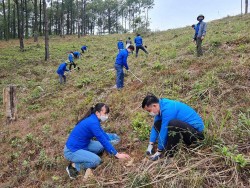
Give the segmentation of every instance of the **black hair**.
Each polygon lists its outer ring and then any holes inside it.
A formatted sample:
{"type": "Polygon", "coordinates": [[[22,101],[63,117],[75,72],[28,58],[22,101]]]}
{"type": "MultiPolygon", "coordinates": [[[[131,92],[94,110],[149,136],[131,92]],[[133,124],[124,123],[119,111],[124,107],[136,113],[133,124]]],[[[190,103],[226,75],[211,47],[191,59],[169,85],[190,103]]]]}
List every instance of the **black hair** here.
{"type": "Polygon", "coordinates": [[[78,121],[77,124],[88,117],[92,114],[96,113],[97,112],[101,112],[103,106],[104,107],[105,107],[107,115],[110,111],[109,106],[103,103],[98,103],[93,107],[91,107],[83,117],[83,118],[78,121]]]}
{"type": "Polygon", "coordinates": [[[132,38],[128,37],[129,40],[132,38]]]}
{"type": "Polygon", "coordinates": [[[195,28],[195,24],[194,24],[190,27],[195,28]]]}
{"type": "Polygon", "coordinates": [[[132,50],[133,52],[134,50],[135,49],[133,45],[129,45],[128,48],[132,50]]]}
{"type": "Polygon", "coordinates": [[[142,107],[144,110],[145,106],[150,106],[152,104],[159,103],[159,99],[153,94],[148,94],[144,99],[142,103],[142,107]]]}
{"type": "Polygon", "coordinates": [[[137,36],[140,36],[139,32],[138,34],[137,32],[137,36]]]}

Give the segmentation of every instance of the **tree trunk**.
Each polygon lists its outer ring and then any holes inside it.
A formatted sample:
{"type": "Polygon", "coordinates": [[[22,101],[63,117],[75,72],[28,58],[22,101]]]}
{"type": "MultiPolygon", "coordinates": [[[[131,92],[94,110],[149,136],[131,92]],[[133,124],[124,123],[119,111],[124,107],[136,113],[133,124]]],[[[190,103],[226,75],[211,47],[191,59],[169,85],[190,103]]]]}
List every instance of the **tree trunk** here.
{"type": "Polygon", "coordinates": [[[10,13],[11,12],[10,5],[10,0],[8,0],[8,16],[7,29],[7,37],[9,40],[10,36],[10,30],[11,26],[10,13]]]}
{"type": "Polygon", "coordinates": [[[4,21],[3,19],[3,24],[4,38],[6,40],[8,40],[7,35],[7,25],[6,16],[5,5],[4,0],[2,0],[3,11],[4,21]]]}
{"type": "Polygon", "coordinates": [[[45,60],[46,62],[49,58],[49,40],[48,25],[47,11],[46,8],[46,0],[43,0],[43,5],[44,19],[45,35],[45,60]]]}
{"type": "Polygon", "coordinates": [[[42,35],[42,0],[40,0],[40,16],[39,23],[40,21],[39,26],[39,32],[41,37],[42,35]]]}
{"type": "Polygon", "coordinates": [[[38,24],[37,21],[38,13],[37,0],[34,0],[34,32],[33,30],[34,38],[34,42],[38,42],[38,26],[37,28],[38,24]]]}
{"type": "Polygon", "coordinates": [[[53,6],[53,2],[52,4],[53,0],[51,0],[50,14],[50,18],[49,21],[50,19],[49,28],[49,34],[52,35],[52,31],[53,21],[53,8],[52,10],[53,6]]]}
{"type": "Polygon", "coordinates": [[[18,0],[15,0],[16,5],[17,9],[17,13],[18,27],[18,36],[20,43],[20,50],[22,51],[24,50],[23,35],[23,1],[21,0],[20,3],[20,7],[19,4],[18,0]]]}
{"type": "Polygon", "coordinates": [[[13,4],[13,26],[12,24],[13,30],[12,28],[13,33],[13,37],[15,40],[16,36],[16,11],[15,4],[13,4]]]}
{"type": "Polygon", "coordinates": [[[60,37],[63,37],[64,33],[64,7],[63,0],[62,0],[62,4],[61,15],[60,30],[60,37]]]}
{"type": "Polygon", "coordinates": [[[83,9],[84,10],[83,13],[83,21],[82,19],[83,23],[83,32],[85,36],[87,31],[87,27],[86,20],[87,20],[86,17],[86,7],[87,3],[86,5],[86,0],[84,0],[84,4],[83,9]]]}
{"type": "Polygon", "coordinates": [[[16,86],[12,85],[11,85],[4,88],[3,93],[3,103],[6,113],[6,124],[9,124],[16,120],[17,120],[17,105],[16,90],[16,86]]]}
{"type": "Polygon", "coordinates": [[[79,8],[78,0],[76,2],[76,6],[77,14],[76,12],[77,22],[77,28],[78,38],[80,38],[80,17],[79,10],[78,6],[79,8]]]}
{"type": "Polygon", "coordinates": [[[19,1],[22,3],[20,3],[21,17],[21,21],[20,36],[20,50],[23,51],[24,51],[24,40],[23,42],[24,36],[24,5],[23,7],[24,1],[23,3],[24,0],[19,1]]]}
{"type": "Polygon", "coordinates": [[[28,21],[29,15],[27,7],[27,0],[25,0],[25,38],[28,38],[29,35],[28,30],[28,21]]]}
{"type": "Polygon", "coordinates": [[[248,0],[245,0],[245,14],[249,13],[248,12],[248,0]]]}

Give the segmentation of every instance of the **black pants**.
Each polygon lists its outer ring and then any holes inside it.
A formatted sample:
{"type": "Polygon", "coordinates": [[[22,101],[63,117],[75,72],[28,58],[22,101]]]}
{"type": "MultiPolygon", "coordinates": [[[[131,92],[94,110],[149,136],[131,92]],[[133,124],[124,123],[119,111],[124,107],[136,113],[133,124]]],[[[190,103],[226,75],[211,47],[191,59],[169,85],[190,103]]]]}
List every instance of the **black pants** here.
{"type": "Polygon", "coordinates": [[[70,71],[73,64],[74,68],[76,68],[76,64],[74,62],[70,62],[69,69],[70,71]]]}
{"type": "MultiPolygon", "coordinates": [[[[204,137],[203,133],[198,131],[190,125],[189,124],[179,120],[175,119],[173,120],[171,120],[168,125],[168,137],[166,149],[166,155],[172,157],[173,155],[177,150],[177,145],[181,140],[188,146],[194,143],[199,140],[203,140],[205,138],[204,137]]],[[[156,122],[155,123],[155,128],[158,132],[160,129],[159,124],[161,124],[161,120],[156,122]]]]}
{"type": "Polygon", "coordinates": [[[138,57],[138,55],[139,49],[143,50],[147,55],[148,53],[144,47],[145,46],[136,46],[136,57],[138,57]]]}

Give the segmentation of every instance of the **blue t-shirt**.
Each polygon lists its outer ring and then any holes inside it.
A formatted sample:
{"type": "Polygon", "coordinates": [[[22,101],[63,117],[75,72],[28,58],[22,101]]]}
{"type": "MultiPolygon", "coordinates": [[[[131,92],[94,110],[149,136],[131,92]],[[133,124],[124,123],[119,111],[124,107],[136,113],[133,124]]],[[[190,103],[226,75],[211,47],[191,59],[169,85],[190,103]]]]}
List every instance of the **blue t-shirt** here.
{"type": "Polygon", "coordinates": [[[116,149],[114,148],[110,142],[109,136],[106,134],[102,128],[99,120],[95,114],[93,114],[88,117],[77,124],[74,128],[70,134],[66,143],[67,148],[72,152],[74,152],[81,149],[86,150],[88,150],[88,146],[91,140],[95,137],[102,144],[106,151],[110,153],[111,154],[116,155],[117,153],[116,149]]]}
{"type": "Polygon", "coordinates": [[[126,49],[122,49],[124,50],[121,50],[118,54],[116,58],[116,60],[115,64],[116,64],[124,66],[128,71],[129,68],[127,62],[128,54],[128,50],[126,49]]]}
{"type": "Polygon", "coordinates": [[[160,109],[160,113],[155,117],[154,122],[159,121],[157,120],[162,120],[161,128],[159,133],[156,131],[154,127],[152,127],[150,135],[150,142],[155,142],[158,137],[158,149],[162,151],[167,144],[168,134],[168,125],[171,120],[176,119],[177,119],[186,123],[187,123],[197,130],[197,131],[202,132],[204,129],[204,124],[201,117],[198,115],[196,111],[189,106],[181,102],[168,99],[164,98],[159,100],[160,109]]]}

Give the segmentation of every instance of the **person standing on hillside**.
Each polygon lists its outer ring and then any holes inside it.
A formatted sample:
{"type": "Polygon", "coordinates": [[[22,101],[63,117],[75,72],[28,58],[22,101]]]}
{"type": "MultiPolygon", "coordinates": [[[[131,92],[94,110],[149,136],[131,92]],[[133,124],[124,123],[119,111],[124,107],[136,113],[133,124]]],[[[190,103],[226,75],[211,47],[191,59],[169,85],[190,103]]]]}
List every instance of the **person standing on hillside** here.
{"type": "Polygon", "coordinates": [[[97,103],[94,108],[93,106],[85,115],[76,125],[71,132],[66,142],[64,149],[64,155],[66,159],[70,161],[70,163],[66,169],[68,174],[71,179],[75,179],[81,170],[85,170],[89,168],[94,168],[101,164],[101,158],[97,155],[99,155],[105,150],[111,155],[112,155],[119,159],[128,159],[131,157],[127,154],[123,153],[118,153],[112,144],[113,138],[117,139],[116,135],[108,134],[104,131],[101,125],[101,122],[105,122],[108,118],[109,108],[106,104],[102,103],[97,103]],[[96,138],[96,140],[92,139],[96,138]]]}
{"type": "Polygon", "coordinates": [[[64,62],[65,63],[60,64],[57,70],[57,74],[59,75],[60,84],[66,83],[66,76],[64,74],[65,71],[69,71],[67,68],[68,63],[64,62]]]}
{"type": "Polygon", "coordinates": [[[193,39],[194,42],[196,42],[197,54],[198,57],[203,55],[202,46],[202,41],[204,40],[206,33],[207,28],[207,24],[204,22],[203,21],[205,17],[203,16],[205,15],[199,15],[197,18],[198,22],[195,27],[194,30],[195,28],[195,33],[193,39]]]}
{"type": "Polygon", "coordinates": [[[188,146],[197,141],[204,139],[203,130],[204,132],[204,124],[201,117],[197,113],[196,111],[189,106],[181,102],[167,99],[166,98],[158,99],[154,94],[148,94],[144,99],[142,103],[142,108],[147,111],[150,115],[154,117],[154,124],[151,130],[149,144],[146,152],[150,157],[151,160],[156,160],[163,156],[163,152],[165,151],[167,156],[172,157],[176,150],[177,144],[182,140],[188,146]],[[158,147],[157,152],[153,154],[153,150],[154,144],[158,138],[158,147]]]}
{"type": "Polygon", "coordinates": [[[83,54],[86,50],[87,52],[87,45],[86,47],[85,45],[81,47],[81,50],[83,54]]]}
{"type": "Polygon", "coordinates": [[[122,39],[119,39],[117,44],[118,50],[119,51],[123,50],[124,49],[124,45],[122,39]]]}
{"type": "Polygon", "coordinates": [[[141,34],[137,34],[137,37],[135,37],[134,42],[136,46],[136,57],[138,57],[138,55],[139,49],[143,50],[146,54],[148,54],[147,50],[144,48],[143,44],[143,40],[141,36],[139,35],[141,34]]]}
{"type": "Polygon", "coordinates": [[[126,70],[130,70],[129,69],[127,62],[127,59],[128,55],[134,51],[134,47],[135,46],[131,45],[126,49],[124,49],[119,52],[116,58],[115,64],[114,66],[116,70],[116,87],[118,90],[123,88],[124,86],[124,75],[123,68],[124,66],[126,70]]]}
{"type": "Polygon", "coordinates": [[[132,46],[132,42],[130,37],[128,37],[128,39],[126,41],[126,48],[128,48],[131,44],[132,46]]]}
{"type": "Polygon", "coordinates": [[[69,64],[70,62],[69,69],[70,71],[72,66],[73,65],[75,69],[76,65],[74,62],[74,56],[73,51],[71,51],[68,56],[69,64]]]}

